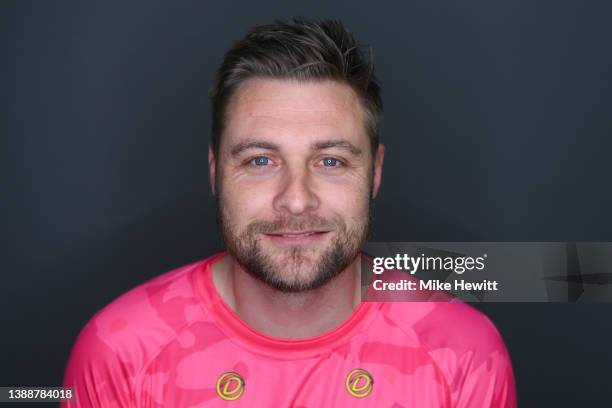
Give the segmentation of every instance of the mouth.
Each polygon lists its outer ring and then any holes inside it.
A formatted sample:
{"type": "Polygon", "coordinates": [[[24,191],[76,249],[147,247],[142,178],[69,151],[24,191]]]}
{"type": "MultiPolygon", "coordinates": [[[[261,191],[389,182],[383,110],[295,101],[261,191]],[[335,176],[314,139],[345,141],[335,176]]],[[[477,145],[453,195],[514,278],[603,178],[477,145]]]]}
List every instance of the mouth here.
{"type": "Polygon", "coordinates": [[[300,245],[312,243],[316,242],[320,240],[331,231],[307,230],[309,231],[283,231],[265,234],[271,241],[277,244],[284,245],[300,245]]]}

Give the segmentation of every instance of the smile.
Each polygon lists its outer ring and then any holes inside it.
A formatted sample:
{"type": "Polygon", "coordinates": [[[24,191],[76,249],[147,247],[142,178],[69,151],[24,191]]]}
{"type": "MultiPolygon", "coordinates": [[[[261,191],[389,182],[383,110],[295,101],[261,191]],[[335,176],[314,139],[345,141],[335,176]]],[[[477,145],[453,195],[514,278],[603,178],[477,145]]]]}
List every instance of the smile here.
{"type": "Polygon", "coordinates": [[[327,231],[312,231],[294,232],[284,231],[282,232],[273,233],[269,234],[264,234],[272,241],[277,244],[283,245],[287,245],[306,244],[313,243],[319,240],[329,232],[327,231]]]}
{"type": "Polygon", "coordinates": [[[297,237],[304,237],[313,235],[318,232],[305,232],[307,233],[291,234],[278,234],[281,235],[284,237],[294,238],[297,237]]]}

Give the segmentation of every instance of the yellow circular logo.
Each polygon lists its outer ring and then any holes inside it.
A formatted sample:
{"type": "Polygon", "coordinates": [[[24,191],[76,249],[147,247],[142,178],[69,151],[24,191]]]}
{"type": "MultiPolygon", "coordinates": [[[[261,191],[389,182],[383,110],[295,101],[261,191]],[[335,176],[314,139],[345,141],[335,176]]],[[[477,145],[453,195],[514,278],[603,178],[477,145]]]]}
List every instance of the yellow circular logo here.
{"type": "Polygon", "coordinates": [[[242,377],[238,373],[232,372],[226,372],[219,377],[216,382],[216,391],[219,397],[227,401],[232,401],[237,399],[241,397],[244,393],[245,383],[242,377]]]}
{"type": "Polygon", "coordinates": [[[372,391],[374,382],[372,377],[368,371],[361,369],[354,369],[346,376],[345,386],[349,394],[357,398],[363,398],[369,395],[372,391]]]}

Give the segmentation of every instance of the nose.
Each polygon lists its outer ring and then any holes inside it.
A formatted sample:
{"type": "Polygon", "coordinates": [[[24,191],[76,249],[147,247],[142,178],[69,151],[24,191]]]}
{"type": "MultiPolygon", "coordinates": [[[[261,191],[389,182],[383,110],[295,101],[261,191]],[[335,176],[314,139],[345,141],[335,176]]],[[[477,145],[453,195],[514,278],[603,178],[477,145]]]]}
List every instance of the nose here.
{"type": "Polygon", "coordinates": [[[294,169],[287,171],[282,180],[279,193],[275,197],[273,205],[276,211],[288,213],[292,215],[299,215],[317,210],[320,204],[320,201],[313,188],[313,181],[306,170],[294,169]]]}

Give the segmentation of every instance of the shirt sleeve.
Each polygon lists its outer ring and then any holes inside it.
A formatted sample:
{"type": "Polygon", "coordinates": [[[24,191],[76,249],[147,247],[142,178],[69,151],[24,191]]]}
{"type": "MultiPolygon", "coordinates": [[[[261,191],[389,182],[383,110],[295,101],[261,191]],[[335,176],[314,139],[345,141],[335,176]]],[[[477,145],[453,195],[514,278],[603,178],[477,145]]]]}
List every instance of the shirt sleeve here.
{"type": "Polygon", "coordinates": [[[94,320],[92,320],[81,331],[72,350],[64,376],[63,386],[73,388],[73,399],[60,404],[62,408],[94,408],[125,408],[134,406],[131,394],[131,382],[133,370],[129,363],[124,361],[106,344],[99,338],[94,320]]]}
{"type": "Polygon", "coordinates": [[[460,369],[458,375],[455,379],[457,383],[456,408],[478,407],[507,408],[513,408],[517,407],[515,381],[510,358],[501,336],[489,319],[483,316],[486,325],[479,332],[479,340],[476,347],[471,351],[463,354],[459,363],[460,369]]]}
{"type": "Polygon", "coordinates": [[[449,405],[455,408],[513,408],[517,406],[514,376],[510,357],[500,333],[488,317],[468,304],[457,301],[434,303],[421,303],[429,310],[412,325],[419,338],[441,370],[448,386],[449,398],[449,405]]]}

